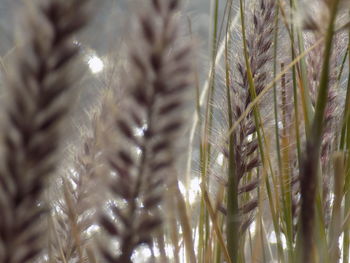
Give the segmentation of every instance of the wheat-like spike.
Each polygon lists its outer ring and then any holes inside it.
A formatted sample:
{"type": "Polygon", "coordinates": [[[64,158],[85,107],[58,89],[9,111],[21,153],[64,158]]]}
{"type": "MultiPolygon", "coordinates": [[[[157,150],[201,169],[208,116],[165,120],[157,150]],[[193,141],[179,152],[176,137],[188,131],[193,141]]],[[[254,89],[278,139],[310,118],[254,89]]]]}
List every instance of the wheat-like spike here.
{"type": "Polygon", "coordinates": [[[85,248],[90,238],[85,231],[93,224],[93,213],[91,210],[91,205],[89,202],[89,195],[88,180],[92,178],[83,178],[89,174],[78,174],[75,172],[68,176],[68,178],[63,177],[63,198],[55,205],[59,208],[52,220],[56,223],[52,231],[55,231],[55,235],[60,239],[58,243],[55,237],[51,240],[52,252],[56,262],[69,262],[78,260],[78,262],[85,262],[86,258],[85,248]]]}
{"type": "MultiPolygon", "coordinates": [[[[332,134],[333,129],[332,128],[336,119],[337,111],[336,112],[337,96],[336,87],[338,83],[337,83],[339,64],[339,57],[344,51],[345,47],[341,47],[341,43],[339,36],[334,39],[334,43],[335,42],[332,54],[330,78],[329,82],[330,88],[328,96],[328,102],[325,115],[325,128],[322,142],[321,157],[323,168],[328,164],[330,151],[331,146],[334,139],[334,134],[332,134]]],[[[310,89],[312,101],[313,105],[315,105],[318,92],[317,89],[319,85],[319,81],[321,73],[321,68],[323,61],[324,46],[320,44],[320,46],[312,51],[307,57],[308,67],[308,71],[310,83],[310,89]]],[[[317,40],[317,33],[316,35],[312,35],[307,38],[310,46],[314,44],[317,40]]]]}
{"type": "MultiPolygon", "coordinates": [[[[334,41],[334,46],[332,52],[329,83],[329,90],[327,98],[327,104],[325,114],[325,124],[323,132],[320,156],[322,168],[322,184],[323,190],[324,212],[326,226],[328,226],[330,218],[331,207],[330,206],[331,202],[330,189],[332,182],[329,168],[329,164],[336,135],[337,117],[337,109],[339,92],[337,92],[339,63],[341,55],[344,52],[345,48],[341,43],[340,36],[335,36],[334,41]]],[[[313,105],[315,105],[318,92],[319,81],[321,73],[323,60],[324,46],[321,45],[311,52],[307,58],[309,79],[310,79],[310,91],[313,105]]],[[[306,39],[310,42],[309,46],[316,42],[318,36],[317,32],[310,32],[306,39]]]]}
{"type": "Polygon", "coordinates": [[[9,98],[5,113],[5,122],[3,126],[3,163],[0,175],[0,209],[2,215],[0,219],[0,261],[8,263],[31,262],[41,253],[44,247],[44,240],[45,228],[42,223],[43,215],[47,212],[48,208],[43,199],[43,193],[46,181],[57,165],[56,153],[61,139],[61,123],[68,111],[71,97],[69,92],[72,86],[73,76],[68,72],[72,70],[70,64],[78,52],[78,47],[74,45],[71,36],[85,25],[87,21],[87,1],[53,1],[31,1],[22,29],[25,37],[21,43],[13,67],[12,73],[7,75],[7,86],[9,93],[9,98]]]}
{"type": "MultiPolygon", "coordinates": [[[[269,76],[266,67],[272,58],[272,43],[274,20],[274,11],[275,5],[274,1],[266,0],[260,0],[252,13],[252,25],[250,29],[247,33],[247,46],[249,58],[257,96],[263,90],[267,82],[269,76]]],[[[253,113],[252,112],[240,123],[239,127],[233,135],[234,141],[235,173],[237,177],[239,187],[238,192],[239,194],[250,192],[258,187],[258,178],[253,179],[253,181],[244,182],[245,176],[256,167],[260,166],[260,162],[258,156],[258,142],[254,135],[257,129],[253,117],[253,113]]],[[[245,110],[251,101],[251,95],[249,91],[249,87],[246,69],[243,62],[237,62],[237,68],[240,78],[237,82],[232,84],[233,99],[232,103],[233,123],[238,119],[245,110]]],[[[251,200],[251,204],[255,203],[254,207],[248,204],[240,204],[242,213],[241,224],[241,230],[244,230],[250,225],[246,222],[251,222],[251,213],[257,205],[256,200],[251,200]],[[253,209],[245,209],[247,205],[253,209]],[[249,218],[243,219],[247,213],[249,218]]]]}
{"type": "Polygon", "coordinates": [[[178,37],[178,27],[175,16],[180,2],[176,0],[168,0],[164,1],[152,0],[146,8],[149,12],[140,15],[138,39],[140,45],[130,51],[130,58],[132,66],[133,76],[129,86],[129,101],[123,113],[116,121],[116,126],[119,131],[119,136],[124,137],[124,147],[117,145],[117,149],[109,157],[108,161],[116,176],[111,178],[110,187],[114,195],[125,201],[120,206],[114,202],[109,204],[109,212],[118,222],[104,212],[100,218],[100,224],[111,237],[118,237],[120,252],[116,255],[107,247],[100,245],[101,253],[106,262],[121,263],[131,262],[131,256],[140,244],[153,245],[153,232],[159,228],[162,222],[159,210],[165,188],[166,174],[170,174],[175,159],[173,153],[176,142],[176,136],[184,123],[180,111],[185,100],[184,93],[190,85],[189,78],[191,71],[189,59],[190,48],[188,44],[179,46],[175,44],[178,37]],[[135,127],[140,130],[139,135],[135,134],[135,127]]]}
{"type": "Polygon", "coordinates": [[[54,239],[52,243],[55,260],[59,262],[66,262],[61,259],[63,253],[67,262],[74,261],[78,258],[80,263],[87,260],[89,244],[91,240],[91,234],[87,230],[94,224],[95,210],[95,206],[99,206],[101,200],[97,196],[102,192],[97,189],[99,182],[103,180],[100,169],[104,164],[102,156],[108,151],[103,137],[109,134],[112,125],[110,116],[111,112],[106,112],[108,106],[112,101],[115,107],[115,91],[108,88],[102,91],[99,105],[95,106],[89,113],[89,127],[81,127],[81,145],[77,146],[72,155],[73,162],[68,168],[63,178],[63,196],[59,201],[57,205],[60,207],[60,211],[54,219],[57,221],[55,230],[61,241],[60,247],[54,239]]]}

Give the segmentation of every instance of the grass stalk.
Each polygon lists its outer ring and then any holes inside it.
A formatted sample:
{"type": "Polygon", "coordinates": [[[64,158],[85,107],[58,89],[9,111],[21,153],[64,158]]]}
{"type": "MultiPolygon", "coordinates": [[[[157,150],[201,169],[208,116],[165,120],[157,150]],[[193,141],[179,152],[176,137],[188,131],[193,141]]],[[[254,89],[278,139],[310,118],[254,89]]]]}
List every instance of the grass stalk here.
{"type": "MultiPolygon", "coordinates": [[[[350,73],[349,71],[347,86],[347,90],[343,117],[342,130],[340,145],[340,149],[347,152],[345,170],[346,168],[345,179],[344,191],[345,195],[344,214],[344,217],[350,209],[350,192],[346,189],[349,189],[350,185],[350,158],[349,154],[350,148],[350,131],[349,133],[350,127],[350,73]]],[[[350,237],[349,233],[350,227],[349,223],[346,223],[344,227],[343,248],[343,263],[349,262],[350,257],[349,256],[350,237]]],[[[348,64],[350,67],[350,55],[348,58],[348,64]]],[[[350,40],[348,46],[348,51],[350,51],[350,40]]],[[[350,30],[349,33],[350,36],[350,30]]]]}
{"type": "Polygon", "coordinates": [[[334,23],[336,16],[339,3],[339,0],[335,0],[331,2],[329,25],[325,39],[325,51],[318,95],[315,111],[315,116],[313,120],[311,131],[312,136],[307,139],[306,151],[307,153],[303,162],[300,175],[301,179],[301,195],[302,201],[300,223],[300,229],[299,233],[300,237],[301,258],[298,258],[304,262],[316,262],[312,252],[314,249],[314,235],[313,226],[315,218],[315,209],[314,205],[317,192],[317,186],[318,182],[317,178],[320,150],[321,144],[325,110],[327,102],[329,75],[329,69],[334,31],[334,23]]]}

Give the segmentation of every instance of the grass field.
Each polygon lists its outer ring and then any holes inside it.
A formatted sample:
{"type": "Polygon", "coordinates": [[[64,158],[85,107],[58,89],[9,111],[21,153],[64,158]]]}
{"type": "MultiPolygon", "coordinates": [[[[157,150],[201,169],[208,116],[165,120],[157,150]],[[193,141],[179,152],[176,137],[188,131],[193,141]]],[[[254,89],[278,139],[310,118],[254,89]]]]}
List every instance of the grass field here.
{"type": "Polygon", "coordinates": [[[211,0],[209,48],[203,56],[199,34],[192,29],[194,16],[183,11],[185,3],[179,0],[153,0],[135,1],[130,5],[133,12],[125,25],[126,36],[121,36],[115,54],[107,57],[100,57],[77,40],[80,32],[90,25],[98,11],[98,2],[91,0],[33,0],[19,11],[21,20],[14,33],[16,41],[8,57],[1,59],[5,97],[1,112],[0,211],[0,262],[9,263],[39,262],[86,263],[106,262],[113,263],[173,262],[178,263],[259,263],[319,263],[350,262],[350,138],[349,23],[350,0],[211,0]],[[85,82],[98,77],[102,87],[94,95],[93,104],[79,110],[86,113],[87,122],[78,126],[79,134],[72,136],[70,128],[75,121],[73,111],[85,82]]]}

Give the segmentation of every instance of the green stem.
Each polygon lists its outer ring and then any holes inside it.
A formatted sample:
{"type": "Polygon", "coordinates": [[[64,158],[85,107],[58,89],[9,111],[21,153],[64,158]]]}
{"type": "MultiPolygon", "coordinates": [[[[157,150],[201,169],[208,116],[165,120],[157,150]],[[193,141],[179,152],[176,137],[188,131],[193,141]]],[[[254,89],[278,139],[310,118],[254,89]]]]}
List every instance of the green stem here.
{"type": "MultiPolygon", "coordinates": [[[[302,202],[300,222],[300,232],[299,247],[301,250],[301,258],[299,258],[300,262],[315,262],[313,255],[314,243],[315,243],[313,230],[315,223],[315,206],[318,180],[317,175],[318,171],[320,150],[322,139],[325,111],[328,99],[329,81],[329,74],[330,62],[334,32],[334,22],[336,17],[339,1],[340,0],[333,0],[331,4],[329,25],[326,34],[324,59],[319,88],[317,101],[315,109],[315,114],[311,129],[311,136],[308,136],[307,141],[306,152],[300,175],[301,179],[301,196],[302,202]]],[[[322,251],[318,251],[320,255],[322,251]]]]}
{"type": "MultiPolygon", "coordinates": [[[[226,220],[227,228],[227,247],[229,252],[230,258],[232,262],[237,262],[238,257],[239,245],[239,220],[238,197],[238,183],[235,164],[234,147],[234,133],[229,136],[229,160],[228,174],[227,207],[227,216],[226,220]]],[[[226,36],[226,47],[225,52],[226,60],[226,87],[227,107],[229,126],[229,130],[232,126],[233,116],[232,112],[231,97],[230,89],[231,85],[230,76],[230,69],[229,65],[230,65],[227,51],[228,51],[229,36],[226,36]]]]}

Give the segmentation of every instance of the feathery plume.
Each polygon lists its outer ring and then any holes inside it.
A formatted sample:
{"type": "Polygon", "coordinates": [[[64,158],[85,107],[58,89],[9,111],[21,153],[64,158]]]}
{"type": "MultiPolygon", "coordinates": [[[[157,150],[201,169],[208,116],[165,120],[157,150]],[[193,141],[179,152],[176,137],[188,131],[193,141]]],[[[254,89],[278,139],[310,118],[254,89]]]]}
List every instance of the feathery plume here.
{"type": "Polygon", "coordinates": [[[102,175],[107,169],[103,158],[108,154],[108,147],[106,143],[106,138],[112,130],[114,125],[110,111],[112,102],[114,107],[116,107],[115,100],[116,98],[115,89],[107,88],[102,90],[100,101],[89,113],[89,127],[81,127],[81,145],[72,151],[72,162],[65,171],[63,178],[62,195],[64,196],[58,200],[58,211],[53,219],[57,222],[53,230],[60,239],[60,245],[54,238],[52,244],[52,253],[55,261],[62,262],[67,262],[74,261],[78,258],[80,262],[85,262],[88,256],[89,243],[92,243],[92,236],[96,232],[90,230],[93,226],[96,213],[96,208],[104,201],[104,197],[101,193],[103,189],[98,185],[101,185],[104,179],[102,175]]]}
{"type": "MultiPolygon", "coordinates": [[[[274,10],[275,6],[274,1],[266,0],[260,0],[254,10],[251,21],[251,27],[247,34],[247,46],[250,64],[255,85],[257,96],[263,90],[269,77],[267,67],[272,58],[272,43],[274,20],[274,10]]],[[[254,121],[253,112],[250,112],[248,116],[240,123],[238,128],[233,135],[234,148],[233,153],[235,165],[235,175],[237,178],[238,193],[245,193],[253,191],[258,185],[258,177],[250,181],[244,181],[245,175],[261,164],[258,155],[258,143],[257,139],[254,135],[258,129],[254,121]]],[[[246,109],[250,102],[252,101],[250,92],[246,67],[244,62],[237,62],[237,68],[240,79],[238,82],[232,84],[233,102],[232,100],[233,123],[237,120],[246,109]]],[[[252,200],[248,210],[244,208],[248,204],[242,204],[241,210],[243,214],[253,211],[257,204],[256,200],[252,200]]],[[[241,224],[247,227],[249,225],[242,221],[241,224]]],[[[245,221],[251,221],[250,216],[245,221]]]]}
{"type": "MultiPolygon", "coordinates": [[[[322,179],[324,210],[325,222],[327,226],[330,219],[331,206],[330,208],[331,198],[330,194],[331,178],[329,166],[331,158],[331,153],[333,148],[336,135],[337,119],[337,106],[339,101],[337,89],[338,81],[339,65],[342,52],[345,48],[342,47],[342,42],[340,36],[334,36],[334,46],[332,52],[331,62],[329,77],[329,91],[327,97],[327,103],[324,120],[324,128],[322,137],[321,150],[320,154],[322,170],[322,179]]],[[[320,45],[319,47],[310,52],[309,56],[307,58],[311,97],[313,106],[315,106],[318,93],[319,81],[321,74],[324,50],[324,45],[320,45]]],[[[313,34],[306,39],[310,41],[309,46],[313,45],[316,41],[317,35],[313,34]]]]}
{"type": "MultiPolygon", "coordinates": [[[[230,137],[229,148],[228,190],[227,205],[226,228],[227,247],[232,261],[238,260],[238,253],[241,236],[253,221],[253,213],[258,204],[258,200],[251,193],[258,186],[259,174],[255,173],[248,179],[247,175],[254,171],[261,163],[258,154],[258,142],[256,135],[259,128],[255,122],[252,110],[243,121],[240,122],[238,127],[230,137]],[[248,198],[242,198],[245,193],[248,198]]],[[[268,63],[272,58],[271,52],[274,20],[274,1],[266,0],[260,0],[255,7],[251,20],[251,29],[246,33],[247,55],[250,66],[255,88],[255,94],[259,95],[264,88],[269,77],[267,69],[268,63]]],[[[252,96],[249,85],[248,76],[248,70],[245,62],[237,62],[237,68],[240,80],[232,84],[232,99],[231,105],[232,119],[228,123],[234,123],[241,115],[245,111],[252,100],[252,96]]]]}
{"type": "Polygon", "coordinates": [[[49,175],[53,173],[57,164],[57,153],[62,131],[61,123],[67,113],[72,97],[70,92],[74,79],[73,75],[68,73],[72,70],[71,63],[78,53],[78,47],[72,42],[72,34],[81,29],[87,22],[87,1],[30,1],[28,8],[25,22],[22,26],[24,38],[20,45],[13,67],[13,71],[7,75],[7,86],[9,93],[9,98],[5,113],[5,122],[3,126],[3,161],[0,176],[0,209],[2,213],[0,220],[0,261],[9,263],[24,262],[32,262],[43,250],[45,228],[42,223],[42,219],[48,208],[43,198],[43,191],[49,175]]]}
{"type": "Polygon", "coordinates": [[[130,51],[131,68],[134,73],[133,78],[129,80],[128,96],[123,113],[116,119],[115,124],[118,134],[125,142],[124,146],[118,145],[111,152],[108,159],[111,169],[110,187],[112,194],[119,199],[108,204],[108,213],[101,213],[100,224],[110,238],[118,238],[119,252],[113,253],[117,247],[110,248],[100,242],[100,250],[102,255],[107,262],[120,263],[132,262],[132,255],[139,246],[145,244],[152,248],[153,232],[161,227],[162,219],[159,211],[166,184],[166,175],[174,174],[172,170],[175,159],[173,154],[178,133],[183,125],[181,111],[185,98],[184,93],[190,85],[189,77],[191,72],[191,66],[189,56],[191,49],[188,44],[182,45],[177,44],[178,34],[178,26],[175,16],[180,4],[178,0],[151,0],[146,8],[147,12],[141,14],[139,18],[138,45],[130,51]]]}

